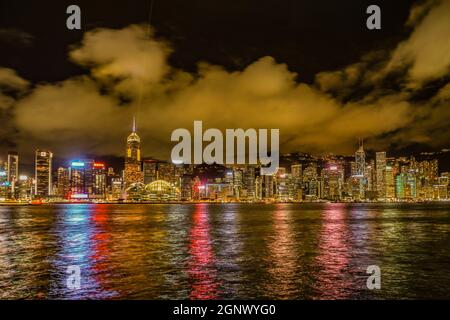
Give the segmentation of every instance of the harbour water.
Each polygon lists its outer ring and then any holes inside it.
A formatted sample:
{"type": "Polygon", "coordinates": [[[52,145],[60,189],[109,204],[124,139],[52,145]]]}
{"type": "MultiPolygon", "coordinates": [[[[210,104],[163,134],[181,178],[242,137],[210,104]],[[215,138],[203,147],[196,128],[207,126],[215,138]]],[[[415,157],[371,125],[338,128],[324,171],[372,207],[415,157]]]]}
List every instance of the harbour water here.
{"type": "Polygon", "coordinates": [[[290,299],[450,299],[450,203],[410,204],[353,204],[331,203],[327,204],[178,204],[131,205],[83,204],[28,206],[0,206],[0,299],[290,299]],[[367,285],[367,266],[378,265],[381,271],[381,290],[368,290],[367,285]],[[75,266],[80,270],[80,289],[68,288],[68,269],[75,266]]]}

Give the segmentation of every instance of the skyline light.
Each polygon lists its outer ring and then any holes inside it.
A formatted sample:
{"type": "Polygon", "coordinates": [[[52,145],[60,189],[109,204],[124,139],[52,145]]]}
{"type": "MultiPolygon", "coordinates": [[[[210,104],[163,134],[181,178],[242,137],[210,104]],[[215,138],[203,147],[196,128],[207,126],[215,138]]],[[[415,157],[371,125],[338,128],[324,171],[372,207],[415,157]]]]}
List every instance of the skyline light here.
{"type": "Polygon", "coordinates": [[[74,167],[84,167],[85,165],[85,163],[83,162],[73,162],[70,164],[74,167]]]}

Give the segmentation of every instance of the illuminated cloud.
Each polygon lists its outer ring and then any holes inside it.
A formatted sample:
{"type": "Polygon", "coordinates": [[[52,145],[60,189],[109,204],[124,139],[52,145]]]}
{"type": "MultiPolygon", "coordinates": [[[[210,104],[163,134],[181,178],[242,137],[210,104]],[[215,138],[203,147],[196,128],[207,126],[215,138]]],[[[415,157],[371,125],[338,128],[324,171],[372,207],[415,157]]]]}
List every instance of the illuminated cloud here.
{"type": "Polygon", "coordinates": [[[441,146],[449,142],[449,135],[445,131],[437,139],[434,135],[446,125],[450,116],[448,109],[448,84],[427,102],[412,102],[414,85],[448,75],[449,52],[448,31],[450,22],[448,8],[449,0],[410,15],[410,23],[416,25],[409,38],[402,43],[390,54],[384,51],[367,53],[361,60],[341,70],[319,73],[313,85],[300,82],[300,77],[283,64],[270,57],[263,57],[238,71],[228,71],[221,67],[202,62],[194,74],[172,68],[167,61],[171,50],[167,43],[154,37],[145,27],[133,25],[120,30],[102,29],[87,32],[81,44],[70,51],[72,61],[91,69],[91,75],[69,79],[60,83],[40,85],[15,105],[15,123],[20,133],[19,145],[24,149],[49,146],[57,153],[82,152],[123,156],[126,136],[129,131],[133,113],[138,115],[138,131],[142,138],[144,155],[169,159],[171,146],[170,140],[171,132],[178,128],[192,128],[193,120],[202,120],[206,128],[280,128],[281,150],[286,151],[299,151],[347,153],[353,152],[357,138],[366,138],[367,146],[375,149],[386,148],[393,142],[403,145],[414,143],[426,143],[433,146],[441,146]],[[406,70],[403,81],[413,89],[396,91],[384,85],[385,77],[399,69],[406,70]],[[347,98],[355,92],[361,92],[361,88],[369,88],[362,96],[347,98]]]}
{"type": "MultiPolygon", "coordinates": [[[[70,79],[58,84],[47,84],[36,87],[30,95],[19,101],[15,107],[16,119],[16,125],[20,129],[21,137],[20,145],[24,145],[26,149],[32,150],[38,146],[44,148],[57,147],[60,152],[80,152],[97,150],[101,152],[112,154],[117,151],[113,146],[118,145],[116,131],[122,115],[119,106],[114,98],[100,94],[98,86],[94,81],[86,77],[70,79]]],[[[122,130],[122,135],[127,131],[122,130]]]]}
{"type": "Polygon", "coordinates": [[[12,89],[18,91],[22,91],[26,90],[29,84],[29,82],[18,75],[17,74],[14,70],[7,68],[1,68],[0,66],[0,90],[1,88],[5,88],[12,89]]]}
{"type": "Polygon", "coordinates": [[[0,147],[12,148],[16,146],[14,141],[17,137],[17,130],[15,129],[13,121],[10,120],[14,118],[13,110],[14,106],[17,101],[28,88],[29,84],[26,80],[20,77],[14,70],[6,68],[0,68],[0,147]]]}
{"type": "MultiPolygon", "coordinates": [[[[408,86],[417,87],[427,81],[434,80],[449,74],[450,68],[450,0],[442,0],[440,1],[428,2],[427,6],[433,5],[426,15],[415,28],[410,37],[405,41],[399,44],[395,51],[393,52],[392,57],[387,67],[388,72],[402,67],[406,65],[410,66],[408,74],[408,86]]],[[[409,23],[419,18],[410,18],[409,23]]]]}
{"type": "Polygon", "coordinates": [[[85,36],[80,47],[75,49],[70,52],[70,58],[77,63],[91,68],[93,77],[104,82],[110,82],[116,84],[116,89],[122,92],[136,92],[139,86],[158,83],[166,74],[169,70],[166,60],[170,50],[168,46],[164,42],[153,39],[153,30],[144,26],[132,25],[121,30],[99,29],[89,32],[85,36]]]}

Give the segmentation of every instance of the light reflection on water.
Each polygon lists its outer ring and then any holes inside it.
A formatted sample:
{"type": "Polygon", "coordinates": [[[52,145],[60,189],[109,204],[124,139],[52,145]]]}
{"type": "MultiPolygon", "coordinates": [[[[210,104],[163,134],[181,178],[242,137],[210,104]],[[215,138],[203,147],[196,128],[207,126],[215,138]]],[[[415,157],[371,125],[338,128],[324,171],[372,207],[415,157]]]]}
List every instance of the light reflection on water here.
{"type": "Polygon", "coordinates": [[[450,274],[447,270],[450,263],[450,204],[301,204],[250,205],[246,204],[138,205],[67,205],[18,207],[0,206],[0,298],[55,299],[320,299],[450,298],[450,274]],[[379,265],[382,272],[382,290],[370,292],[366,287],[366,268],[370,265],[379,265]],[[81,270],[81,290],[67,289],[67,266],[79,266],[81,270]]]}
{"type": "Polygon", "coordinates": [[[190,233],[189,252],[188,273],[191,284],[190,285],[191,288],[189,298],[197,300],[208,299],[216,299],[219,295],[219,284],[217,280],[217,270],[215,264],[216,260],[212,245],[212,240],[210,234],[209,216],[206,204],[200,204],[195,207],[192,219],[193,221],[190,233]]]}

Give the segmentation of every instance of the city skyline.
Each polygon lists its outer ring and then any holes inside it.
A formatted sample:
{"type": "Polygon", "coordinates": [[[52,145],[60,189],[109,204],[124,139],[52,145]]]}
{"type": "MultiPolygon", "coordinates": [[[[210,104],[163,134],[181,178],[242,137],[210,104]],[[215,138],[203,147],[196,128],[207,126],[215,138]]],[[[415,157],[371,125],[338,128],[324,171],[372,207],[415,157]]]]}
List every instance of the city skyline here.
{"type": "Polygon", "coordinates": [[[83,201],[133,202],[150,201],[180,201],[259,202],[263,201],[290,202],[317,201],[321,200],[336,201],[401,201],[448,200],[450,173],[442,169],[437,158],[432,156],[426,160],[417,159],[413,156],[407,157],[397,157],[388,156],[386,151],[377,151],[374,158],[366,157],[363,139],[358,140],[358,146],[353,155],[345,157],[331,154],[320,158],[305,154],[287,154],[291,159],[278,165],[275,172],[268,173],[263,171],[264,166],[260,164],[195,164],[164,161],[142,157],[141,150],[142,141],[138,133],[135,116],[133,117],[131,129],[124,145],[123,169],[117,171],[107,163],[94,159],[80,158],[72,160],[68,166],[54,166],[53,161],[54,154],[50,150],[36,149],[35,155],[34,175],[26,176],[19,169],[20,158],[18,152],[10,152],[6,162],[0,160],[0,200],[20,201],[47,200],[51,202],[64,201],[78,202],[83,201]]]}
{"type": "MultiPolygon", "coordinates": [[[[76,156],[70,157],[63,157],[57,154],[54,154],[54,161],[57,167],[69,166],[73,161],[90,159],[95,160],[106,163],[117,171],[125,168],[123,161],[126,153],[124,152],[122,157],[118,156],[87,154],[80,153],[76,156]]],[[[390,150],[385,151],[391,156],[399,158],[404,157],[427,157],[431,156],[436,158],[440,155],[447,155],[444,159],[439,162],[442,166],[442,171],[450,171],[450,149],[444,148],[439,150],[431,150],[414,153],[397,152],[390,150]]],[[[341,157],[351,157],[355,155],[351,153],[347,154],[324,153],[316,154],[305,152],[299,150],[288,153],[284,153],[281,149],[280,154],[281,159],[290,154],[304,154],[310,156],[314,159],[323,159],[330,156],[341,157]]],[[[30,162],[29,157],[24,162],[21,156],[20,161],[18,165],[18,170],[24,174],[30,176],[34,171],[35,158],[33,153],[33,158],[30,162]]],[[[141,155],[142,160],[152,160],[164,162],[171,162],[170,153],[169,153],[166,158],[158,158],[145,154],[141,155]]],[[[19,157],[19,153],[14,149],[8,150],[10,151],[0,153],[0,161],[7,162],[9,156],[16,154],[19,157]]],[[[366,156],[370,159],[375,159],[376,154],[379,150],[370,150],[365,149],[366,156]]],[[[34,150],[43,150],[45,148],[35,148],[34,150]]],[[[356,146],[359,141],[356,139],[356,146]]]]}

